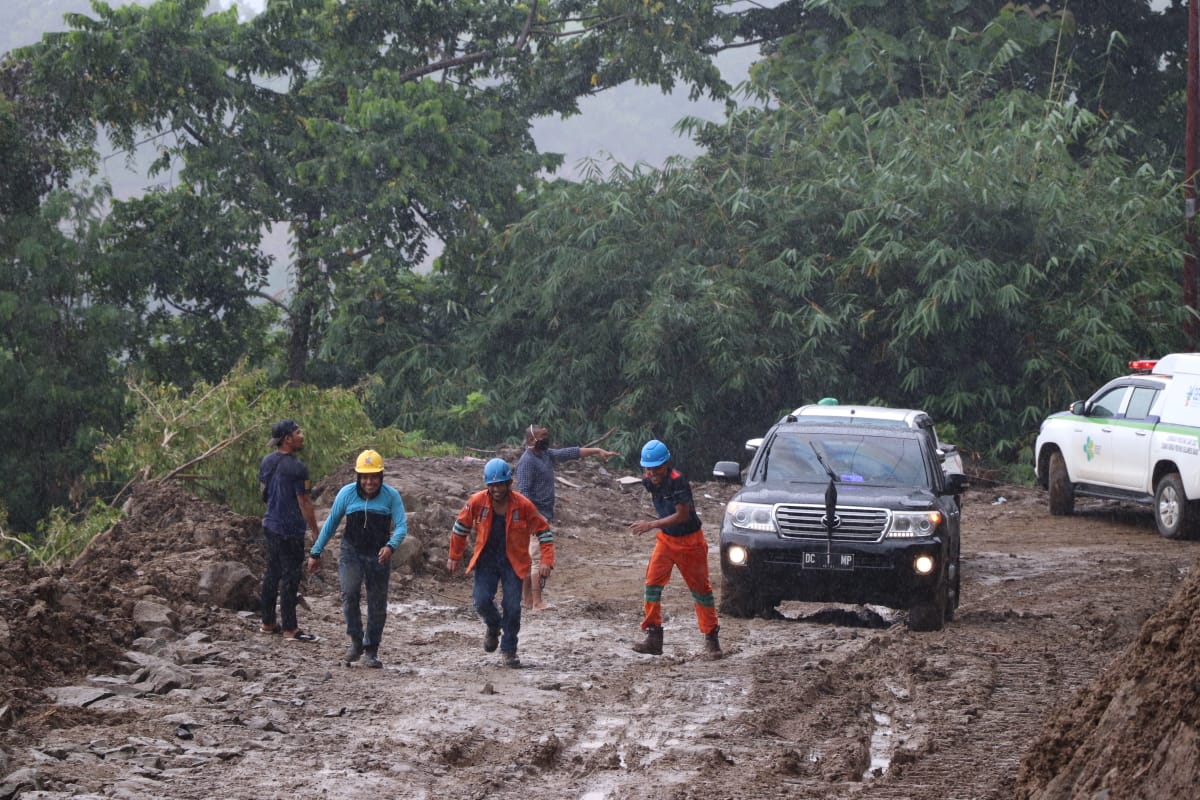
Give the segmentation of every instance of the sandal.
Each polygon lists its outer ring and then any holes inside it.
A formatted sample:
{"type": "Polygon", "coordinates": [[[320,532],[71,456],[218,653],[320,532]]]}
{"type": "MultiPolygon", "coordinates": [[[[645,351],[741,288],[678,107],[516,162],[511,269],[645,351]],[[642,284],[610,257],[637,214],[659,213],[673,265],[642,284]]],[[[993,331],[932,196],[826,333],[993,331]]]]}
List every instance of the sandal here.
{"type": "Polygon", "coordinates": [[[280,623],[276,623],[270,626],[264,625],[260,625],[259,633],[268,634],[278,634],[282,633],[282,627],[280,623]]]}
{"type": "Polygon", "coordinates": [[[315,642],[318,640],[317,636],[313,634],[299,630],[297,630],[291,635],[284,634],[284,641],[315,642]]]}

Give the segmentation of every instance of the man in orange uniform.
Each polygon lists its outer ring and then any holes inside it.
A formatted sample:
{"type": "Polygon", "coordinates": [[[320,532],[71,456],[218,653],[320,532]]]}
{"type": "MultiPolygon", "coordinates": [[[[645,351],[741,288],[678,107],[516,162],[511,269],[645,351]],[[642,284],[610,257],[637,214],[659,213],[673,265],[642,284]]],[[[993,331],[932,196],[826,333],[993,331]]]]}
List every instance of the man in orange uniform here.
{"type": "Polygon", "coordinates": [[[636,652],[655,655],[662,654],[663,636],[661,602],[662,592],[669,580],[673,566],[677,567],[692,594],[698,626],[705,637],[705,655],[712,660],[722,657],[718,636],[719,627],[709,575],[706,540],[695,508],[690,482],[670,465],[671,453],[665,444],[658,440],[651,440],[642,448],[640,464],[646,469],[643,484],[651,496],[658,519],[633,521],[629,526],[634,535],[657,529],[656,543],[647,568],[644,595],[645,617],[640,627],[646,632],[645,640],[632,646],[636,652]]]}
{"type": "Polygon", "coordinates": [[[456,572],[466,551],[468,534],[474,532],[473,554],[465,572],[474,571],[473,603],[486,626],[483,646],[486,652],[494,652],[499,644],[503,665],[511,667],[521,666],[517,651],[521,617],[523,580],[531,571],[530,541],[535,535],[540,543],[539,577],[548,577],[554,565],[554,538],[548,524],[531,501],[511,489],[513,474],[508,464],[500,458],[493,458],[484,466],[484,481],[487,488],[470,496],[453,525],[446,568],[452,575],[456,572]],[[500,611],[496,608],[495,594],[502,585],[503,594],[500,611]]]}

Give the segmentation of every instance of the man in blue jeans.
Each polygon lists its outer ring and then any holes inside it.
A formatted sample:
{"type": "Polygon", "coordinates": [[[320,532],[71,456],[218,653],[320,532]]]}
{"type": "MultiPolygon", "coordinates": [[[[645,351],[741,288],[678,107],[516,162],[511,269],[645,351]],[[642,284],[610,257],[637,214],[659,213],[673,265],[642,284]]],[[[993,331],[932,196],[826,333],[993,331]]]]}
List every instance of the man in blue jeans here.
{"type": "Polygon", "coordinates": [[[343,613],[350,644],[345,660],[348,665],[361,659],[364,667],[381,668],[378,652],[387,613],[387,598],[392,556],[407,534],[406,512],[399,491],[383,482],[384,461],[378,452],[368,449],[358,455],[355,468],[356,480],[339,490],[318,538],[310,550],[308,562],[309,575],[317,571],[323,549],[334,534],[342,520],[346,520],[338,561],[343,613]],[[365,582],[367,593],[367,626],[364,634],[360,605],[361,589],[365,582]]]}
{"type": "Polygon", "coordinates": [[[318,637],[299,629],[296,608],[303,561],[306,529],[311,531],[315,540],[318,530],[311,497],[308,467],[295,456],[305,445],[304,432],[294,420],[282,419],[273,426],[269,445],[277,449],[262,459],[259,470],[259,481],[262,497],[267,506],[263,521],[266,553],[266,563],[261,592],[261,630],[265,633],[282,633],[287,641],[312,642],[318,637]],[[276,623],[276,603],[278,599],[281,622],[276,623]]]}
{"type": "Polygon", "coordinates": [[[494,652],[499,645],[503,664],[509,667],[521,667],[517,649],[521,618],[522,584],[532,567],[529,551],[531,538],[536,537],[540,544],[539,577],[549,576],[554,564],[554,538],[548,524],[531,501],[511,489],[513,474],[508,464],[500,458],[492,458],[484,467],[485,490],[472,494],[457,517],[450,538],[447,568],[450,575],[456,572],[466,551],[469,534],[474,534],[473,554],[465,572],[474,571],[473,604],[486,627],[483,645],[485,652],[494,652]],[[495,606],[495,595],[500,586],[504,590],[500,610],[495,606]]]}

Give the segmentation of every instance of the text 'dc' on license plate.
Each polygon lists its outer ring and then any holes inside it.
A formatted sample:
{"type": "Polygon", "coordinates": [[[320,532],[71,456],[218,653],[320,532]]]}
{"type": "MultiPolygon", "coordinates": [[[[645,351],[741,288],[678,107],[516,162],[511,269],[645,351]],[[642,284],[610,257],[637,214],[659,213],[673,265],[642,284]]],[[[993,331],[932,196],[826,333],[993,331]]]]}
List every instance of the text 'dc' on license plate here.
{"type": "Polygon", "coordinates": [[[852,570],[854,566],[854,554],[824,553],[813,553],[805,552],[803,556],[802,567],[816,569],[852,570]]]}

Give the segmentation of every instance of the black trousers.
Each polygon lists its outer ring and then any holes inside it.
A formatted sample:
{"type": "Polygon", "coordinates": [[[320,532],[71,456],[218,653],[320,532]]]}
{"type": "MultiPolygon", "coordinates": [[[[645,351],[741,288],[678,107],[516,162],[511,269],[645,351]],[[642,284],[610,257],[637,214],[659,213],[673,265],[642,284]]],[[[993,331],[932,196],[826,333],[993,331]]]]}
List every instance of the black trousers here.
{"type": "Polygon", "coordinates": [[[296,610],[298,592],[304,558],[304,537],[285,537],[266,530],[265,535],[266,568],[263,579],[261,598],[262,622],[264,626],[275,625],[277,598],[279,603],[280,621],[283,630],[290,631],[298,628],[296,610]]]}

